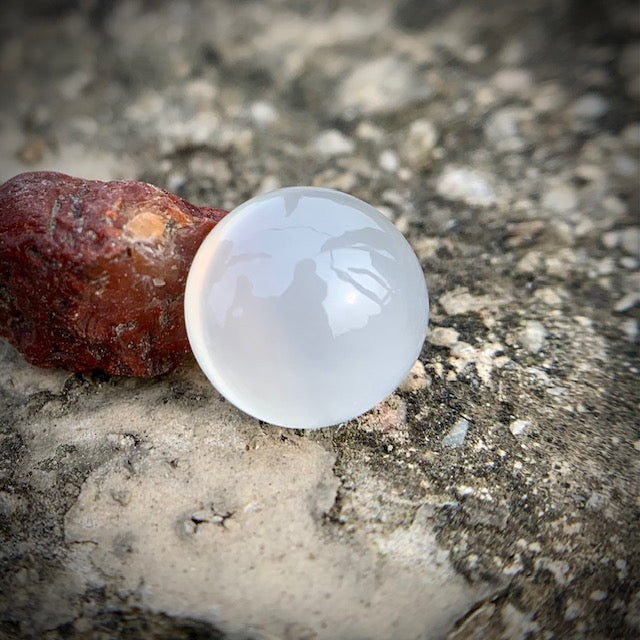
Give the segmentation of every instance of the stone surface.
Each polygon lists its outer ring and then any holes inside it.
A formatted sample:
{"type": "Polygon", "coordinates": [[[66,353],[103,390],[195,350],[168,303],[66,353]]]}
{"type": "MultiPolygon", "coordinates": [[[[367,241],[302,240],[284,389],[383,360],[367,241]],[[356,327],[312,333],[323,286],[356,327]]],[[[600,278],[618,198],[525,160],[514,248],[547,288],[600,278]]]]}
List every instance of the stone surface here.
{"type": "Polygon", "coordinates": [[[176,366],[188,350],[182,307],[187,273],[200,242],[226,212],[196,206],[146,183],[117,181],[107,182],[89,181],[53,172],[35,172],[18,175],[0,187],[0,335],[14,344],[31,364],[80,371],[100,370],[109,374],[149,377],[164,373],[176,366]]]}
{"type": "Polygon", "coordinates": [[[214,386],[233,404],[261,420],[285,427],[319,428],[350,420],[381,402],[402,382],[422,349],[428,322],[428,294],[421,266],[406,240],[383,215],[364,202],[337,191],[307,187],[292,187],[257,196],[229,213],[200,246],[190,270],[185,293],[185,320],[190,343],[198,362],[214,386]]]}
{"type": "Polygon", "coordinates": [[[159,185],[194,203],[230,209],[266,190],[297,184],[340,187],[387,213],[419,255],[432,294],[431,335],[419,356],[427,385],[400,388],[370,412],[337,428],[300,432],[261,425],[222,400],[191,358],[159,380],[138,380],[33,368],[6,342],[0,349],[0,638],[40,640],[238,638],[292,640],[332,638],[588,640],[637,637],[640,626],[638,506],[640,468],[638,304],[637,234],[638,220],[638,2],[462,2],[359,0],[308,3],[291,0],[132,2],[35,0],[0,4],[0,181],[27,170],[58,170],[95,179],[137,179],[159,185]],[[447,167],[475,170],[493,190],[495,203],[485,207],[436,193],[437,182],[447,167]],[[505,108],[523,148],[504,152],[486,138],[485,125],[505,108]],[[312,142],[329,129],[354,142],[353,152],[329,157],[317,153],[312,142]],[[544,324],[546,340],[538,353],[522,348],[519,333],[530,321],[544,324]],[[576,118],[571,109],[594,93],[606,100],[606,113],[576,118]],[[442,441],[461,417],[471,424],[461,447],[445,447],[442,441]],[[545,194],[559,184],[573,191],[556,210],[542,205],[545,194]],[[508,429],[517,419],[530,423],[518,437],[508,429]],[[419,146],[414,157],[406,145],[410,138],[419,146]]]}

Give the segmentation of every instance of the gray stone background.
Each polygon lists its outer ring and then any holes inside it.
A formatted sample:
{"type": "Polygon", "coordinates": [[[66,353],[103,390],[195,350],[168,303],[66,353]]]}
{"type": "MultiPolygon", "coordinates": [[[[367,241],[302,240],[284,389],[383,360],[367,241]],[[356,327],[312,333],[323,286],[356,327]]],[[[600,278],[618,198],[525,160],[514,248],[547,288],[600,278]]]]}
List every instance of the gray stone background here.
{"type": "Polygon", "coordinates": [[[0,629],[1,638],[200,638],[313,639],[630,638],[640,633],[638,321],[640,317],[638,170],[640,138],[640,16],[636,2],[380,0],[150,1],[51,0],[1,5],[0,180],[29,169],[54,169],[87,178],[147,180],[200,204],[229,208],[260,192],[293,183],[344,189],[380,208],[410,240],[425,269],[432,301],[432,323],[420,360],[398,391],[371,412],[338,428],[309,432],[280,430],[242,415],[211,388],[191,357],[175,373],[150,381],[34,369],[7,344],[0,344],[0,629]]]}

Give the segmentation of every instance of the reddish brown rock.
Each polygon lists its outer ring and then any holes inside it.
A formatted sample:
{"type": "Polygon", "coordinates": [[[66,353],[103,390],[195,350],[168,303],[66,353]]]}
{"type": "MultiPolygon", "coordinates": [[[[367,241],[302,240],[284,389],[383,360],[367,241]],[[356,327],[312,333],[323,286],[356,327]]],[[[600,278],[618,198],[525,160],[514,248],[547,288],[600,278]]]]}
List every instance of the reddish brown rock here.
{"type": "Polygon", "coordinates": [[[176,366],[189,348],[184,324],[183,301],[185,282],[191,261],[203,238],[227,212],[193,205],[165,191],[145,183],[128,181],[105,182],[84,180],[53,172],[22,173],[0,186],[0,335],[13,343],[30,363],[41,366],[66,368],[75,371],[101,370],[110,374],[149,377],[163,373],[176,366]]]}

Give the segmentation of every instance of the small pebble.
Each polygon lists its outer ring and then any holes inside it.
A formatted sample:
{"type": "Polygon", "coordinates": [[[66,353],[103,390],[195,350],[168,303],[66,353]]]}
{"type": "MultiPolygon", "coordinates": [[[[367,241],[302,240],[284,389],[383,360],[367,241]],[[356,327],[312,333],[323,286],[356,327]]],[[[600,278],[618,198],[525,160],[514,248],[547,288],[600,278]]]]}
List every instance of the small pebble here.
{"type": "Polygon", "coordinates": [[[607,496],[601,493],[593,491],[585,504],[585,508],[592,510],[600,510],[606,505],[608,501],[607,496]]]}
{"type": "Polygon", "coordinates": [[[631,309],[640,303],[640,293],[636,292],[632,292],[624,296],[614,305],[614,311],[619,313],[623,313],[631,309]]]}
{"type": "Polygon", "coordinates": [[[427,338],[428,342],[437,346],[450,347],[458,342],[459,334],[455,329],[448,327],[435,327],[430,330],[427,338]]]}
{"type": "Polygon", "coordinates": [[[576,208],[578,201],[576,191],[572,186],[565,184],[559,184],[545,193],[542,199],[542,206],[547,209],[556,213],[562,214],[571,211],[576,208]]]}
{"type": "Polygon", "coordinates": [[[390,150],[383,150],[378,159],[379,166],[385,171],[390,173],[394,173],[398,170],[399,164],[398,156],[394,152],[390,150]]]}
{"type": "Polygon", "coordinates": [[[337,130],[331,129],[321,133],[316,139],[313,146],[316,153],[326,157],[331,157],[351,154],[355,149],[355,145],[353,141],[337,130]]]}
{"type": "Polygon", "coordinates": [[[257,195],[270,192],[280,188],[281,184],[280,180],[277,176],[273,175],[265,175],[261,181],[256,191],[255,195],[257,195]]]}
{"type": "Polygon", "coordinates": [[[352,119],[359,116],[393,112],[418,100],[426,98],[430,92],[428,86],[417,79],[414,65],[395,55],[386,55],[354,65],[351,71],[346,73],[336,90],[329,108],[334,115],[352,119]]]}
{"type": "Polygon", "coordinates": [[[542,257],[541,252],[533,250],[528,252],[517,262],[515,269],[517,273],[536,273],[540,268],[542,257]]]}
{"type": "Polygon", "coordinates": [[[534,354],[539,352],[544,345],[546,339],[547,333],[546,329],[543,324],[537,321],[527,321],[518,334],[518,338],[523,347],[529,352],[534,354]]]}
{"type": "Polygon", "coordinates": [[[601,260],[597,264],[597,271],[599,275],[610,275],[615,272],[616,266],[615,261],[612,256],[607,256],[601,260]]]}
{"type": "Polygon", "coordinates": [[[425,388],[431,383],[429,377],[426,373],[423,363],[419,360],[417,360],[412,367],[410,373],[401,384],[399,389],[402,391],[411,393],[416,392],[425,388]]]}
{"type": "Polygon", "coordinates": [[[250,114],[255,123],[261,126],[266,126],[277,120],[277,111],[271,103],[264,101],[255,101],[250,108],[250,114]]]}
{"type": "Polygon", "coordinates": [[[609,249],[613,249],[619,245],[620,239],[620,233],[614,230],[604,233],[601,237],[602,244],[609,249]]]}
{"type": "Polygon", "coordinates": [[[422,119],[412,122],[401,149],[401,153],[404,160],[414,170],[418,171],[431,165],[434,149],[436,145],[438,137],[438,133],[432,122],[422,119]]]}
{"type": "Polygon", "coordinates": [[[465,418],[461,418],[460,417],[442,440],[442,445],[446,447],[456,448],[463,445],[470,425],[469,421],[465,418]]]}
{"type": "Polygon", "coordinates": [[[638,172],[638,160],[631,156],[626,154],[618,154],[613,161],[613,171],[615,175],[627,178],[637,178],[638,172]]]}
{"type": "Polygon", "coordinates": [[[533,82],[532,75],[528,70],[521,68],[506,68],[498,71],[492,78],[492,84],[503,93],[521,98],[527,97],[531,92],[533,82]]]}
{"type": "Polygon", "coordinates": [[[619,263],[622,267],[631,271],[637,270],[640,266],[640,262],[634,257],[628,256],[624,256],[620,259],[619,263]]]}
{"type": "Polygon", "coordinates": [[[601,184],[605,179],[605,172],[598,166],[591,164],[582,164],[577,166],[574,172],[575,177],[582,181],[590,183],[601,184]]]}
{"type": "Polygon", "coordinates": [[[548,113],[561,109],[566,99],[564,88],[555,82],[548,82],[537,87],[532,99],[532,105],[534,110],[539,113],[548,113]]]}
{"type": "Polygon", "coordinates": [[[569,600],[565,609],[564,620],[567,621],[572,621],[578,618],[582,613],[582,608],[581,604],[577,601],[572,599],[573,600],[569,600]]]}
{"type": "Polygon", "coordinates": [[[384,137],[384,131],[368,120],[362,120],[357,126],[355,130],[355,135],[362,140],[378,144],[381,142],[384,137]]]}
{"type": "Polygon", "coordinates": [[[539,289],[534,293],[534,297],[538,300],[549,306],[557,306],[562,303],[562,299],[554,289],[547,287],[539,289]]]}
{"type": "Polygon", "coordinates": [[[489,118],[484,127],[484,134],[488,142],[494,146],[497,151],[502,153],[519,152],[524,150],[527,146],[525,141],[520,132],[522,122],[529,117],[529,112],[523,109],[519,109],[511,107],[505,107],[493,113],[489,118]]]}
{"type": "Polygon", "coordinates": [[[474,169],[448,165],[438,179],[436,185],[436,190],[439,195],[449,200],[464,202],[472,206],[480,206],[484,207],[493,205],[497,200],[493,189],[485,177],[474,169]]]}
{"type": "Polygon", "coordinates": [[[469,496],[474,495],[475,491],[474,490],[471,486],[463,485],[461,485],[456,488],[456,494],[457,494],[459,498],[461,498],[469,496]]]}
{"type": "Polygon", "coordinates": [[[600,94],[594,93],[588,93],[577,99],[570,108],[569,113],[575,118],[586,120],[595,120],[605,115],[609,109],[608,103],[600,94]]]}
{"type": "Polygon", "coordinates": [[[381,195],[382,199],[386,204],[394,206],[400,209],[406,209],[406,200],[397,190],[393,189],[386,189],[381,195]]]}
{"type": "Polygon", "coordinates": [[[513,435],[517,437],[521,435],[531,426],[531,423],[532,422],[520,419],[516,419],[509,425],[509,429],[513,435]]]}
{"type": "Polygon", "coordinates": [[[439,303],[448,315],[462,315],[471,312],[478,311],[497,302],[488,296],[473,296],[465,287],[458,287],[441,295],[439,303]]]}
{"type": "Polygon", "coordinates": [[[627,318],[622,322],[621,327],[626,336],[628,341],[632,343],[635,343],[638,337],[638,321],[634,318],[627,318]]]}
{"type": "Polygon", "coordinates": [[[593,323],[592,319],[586,316],[577,315],[572,319],[579,325],[584,328],[588,329],[592,327],[593,323]]]}
{"type": "Polygon", "coordinates": [[[640,257],[640,227],[629,227],[620,232],[620,242],[623,249],[629,254],[633,256],[640,257]]]}

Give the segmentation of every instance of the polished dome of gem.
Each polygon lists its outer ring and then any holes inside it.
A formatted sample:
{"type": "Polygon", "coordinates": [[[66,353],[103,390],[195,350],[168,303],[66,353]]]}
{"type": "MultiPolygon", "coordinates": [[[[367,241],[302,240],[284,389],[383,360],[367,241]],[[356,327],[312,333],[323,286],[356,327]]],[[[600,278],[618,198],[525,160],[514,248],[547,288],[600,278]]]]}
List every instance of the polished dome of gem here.
{"type": "Polygon", "coordinates": [[[406,240],[384,216],[364,202],[334,190],[294,186],[259,196],[234,209],[210,232],[197,253],[189,273],[185,301],[186,326],[192,349],[201,368],[221,394],[246,413],[272,424],[295,428],[316,428],[340,423],[367,411],[391,393],[404,378],[420,352],[426,333],[428,318],[427,290],[420,264],[406,240]]]}

